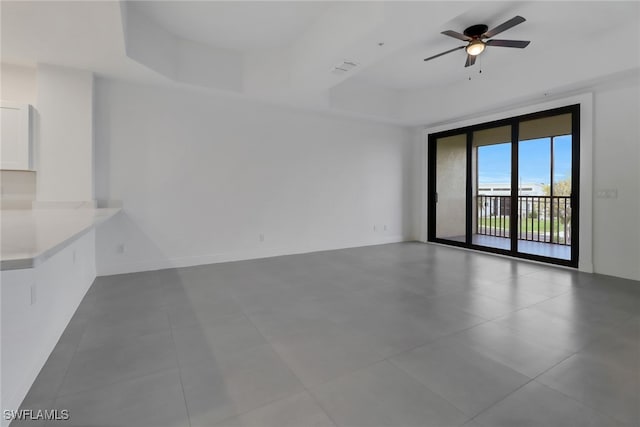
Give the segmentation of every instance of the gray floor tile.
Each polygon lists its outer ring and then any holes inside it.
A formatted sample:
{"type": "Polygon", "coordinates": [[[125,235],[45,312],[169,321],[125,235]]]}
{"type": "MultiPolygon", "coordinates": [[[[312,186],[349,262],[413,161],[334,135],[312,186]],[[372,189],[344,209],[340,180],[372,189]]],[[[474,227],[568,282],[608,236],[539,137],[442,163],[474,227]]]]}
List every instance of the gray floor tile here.
{"type": "Polygon", "coordinates": [[[464,291],[434,298],[433,301],[438,305],[449,306],[455,309],[464,311],[473,315],[486,319],[493,319],[508,314],[520,308],[513,305],[509,302],[495,299],[472,291],[464,291]]]}
{"type": "Polygon", "coordinates": [[[558,296],[568,292],[573,287],[569,284],[559,281],[559,283],[545,280],[535,275],[538,273],[534,273],[531,275],[522,275],[513,277],[503,283],[507,283],[514,289],[520,291],[524,291],[528,293],[551,297],[558,296]]]}
{"type": "Polygon", "coordinates": [[[552,267],[542,267],[542,268],[529,274],[532,277],[548,283],[554,283],[565,286],[576,286],[591,284],[595,279],[594,275],[577,271],[566,269],[560,269],[552,267]]]}
{"type": "Polygon", "coordinates": [[[120,382],[115,384],[85,392],[60,397],[56,400],[55,407],[69,410],[70,420],[48,423],[52,426],[113,427],[118,426],[127,427],[131,426],[142,427],[188,427],[189,423],[180,380],[178,369],[174,369],[120,382]]]}
{"type": "Polygon", "coordinates": [[[463,291],[468,288],[464,277],[450,272],[431,274],[415,273],[410,274],[403,272],[395,273],[391,271],[387,271],[387,276],[383,276],[387,282],[391,283],[395,289],[409,291],[427,297],[435,297],[463,291]]]}
{"type": "Polygon", "coordinates": [[[271,340],[273,347],[287,364],[306,386],[322,383],[385,358],[387,355],[384,348],[379,341],[372,337],[364,336],[359,332],[344,326],[335,324],[323,326],[308,334],[297,334],[277,339],[271,340]]]}
{"type": "Polygon", "coordinates": [[[552,348],[561,348],[574,352],[579,350],[593,340],[599,337],[602,331],[598,328],[592,325],[548,314],[543,311],[537,310],[537,306],[520,310],[493,321],[497,325],[504,326],[515,330],[523,337],[533,342],[552,348]]]}
{"type": "MultiPolygon", "coordinates": [[[[298,335],[308,335],[326,328],[330,328],[338,324],[339,315],[333,313],[338,313],[338,306],[344,306],[348,303],[348,299],[340,299],[326,303],[321,303],[317,301],[313,301],[301,302],[281,308],[275,308],[268,306],[248,314],[248,316],[265,337],[271,340],[276,340],[298,335]]],[[[352,304],[347,306],[352,309],[352,304]]]]}
{"type": "Polygon", "coordinates": [[[193,298],[191,299],[172,302],[167,308],[169,319],[172,326],[213,326],[219,321],[231,316],[235,317],[244,313],[241,308],[235,301],[229,300],[211,300],[193,298]]]}
{"type": "Polygon", "coordinates": [[[550,298],[549,296],[529,292],[517,289],[512,286],[510,281],[500,282],[483,281],[475,280],[471,289],[476,292],[483,295],[508,303],[515,308],[524,308],[532,305],[537,304],[550,298]]]}
{"type": "Polygon", "coordinates": [[[105,346],[76,352],[68,370],[59,394],[64,395],[91,389],[148,374],[177,367],[176,347],[169,332],[140,337],[137,342],[121,346],[105,346]]]}
{"type": "Polygon", "coordinates": [[[151,312],[107,314],[100,316],[94,316],[87,322],[81,339],[79,343],[79,350],[84,350],[104,346],[120,346],[135,342],[140,336],[169,331],[169,321],[166,311],[151,311],[151,312]]]}
{"type": "Polygon", "coordinates": [[[186,407],[190,409],[192,427],[217,423],[225,425],[332,426],[430,426],[465,425],[469,427],[511,425],[617,425],[617,421],[638,422],[636,408],[640,385],[640,283],[420,243],[401,243],[96,278],[22,405],[48,409],[59,403],[74,408],[76,426],[185,425],[186,407]],[[528,379],[542,374],[536,381],[508,394],[528,379]],[[302,383],[311,389],[313,396],[304,391],[302,383]]]}
{"type": "Polygon", "coordinates": [[[167,290],[180,289],[196,289],[201,290],[212,289],[224,291],[224,280],[216,274],[216,265],[203,265],[177,269],[172,273],[158,279],[164,283],[167,290]]]}
{"type": "Polygon", "coordinates": [[[373,426],[402,427],[433,427],[462,426],[469,418],[444,399],[433,392],[387,361],[383,361],[325,384],[312,388],[311,391],[317,398],[322,407],[340,427],[369,427],[373,426]]]}
{"type": "Polygon", "coordinates": [[[307,392],[303,392],[281,400],[280,400],[244,414],[224,421],[215,425],[221,427],[334,427],[335,425],[307,392]]]}
{"type": "MultiPolygon", "coordinates": [[[[578,354],[602,363],[611,365],[619,369],[627,370],[631,373],[636,374],[640,372],[640,336],[637,332],[634,338],[630,339],[629,335],[625,335],[621,330],[617,331],[622,333],[607,335],[594,341],[582,349],[578,354]]],[[[636,332],[639,326],[636,321],[635,327],[636,332]]]]}
{"type": "Polygon", "coordinates": [[[142,302],[146,299],[150,300],[161,297],[166,288],[154,279],[155,272],[141,272],[128,274],[104,277],[98,277],[94,286],[95,290],[93,294],[96,298],[95,303],[101,306],[111,305],[116,306],[119,304],[124,303],[127,299],[133,302],[142,302]]]}
{"type": "Polygon", "coordinates": [[[579,289],[575,289],[564,295],[559,296],[543,302],[535,306],[536,309],[572,321],[576,321],[602,327],[608,327],[613,329],[617,329],[619,325],[626,322],[630,319],[631,315],[624,311],[610,305],[604,301],[595,301],[584,296],[584,292],[579,289]]]}
{"type": "Polygon", "coordinates": [[[459,340],[485,356],[493,359],[525,375],[533,378],[570,356],[573,352],[564,348],[548,347],[524,336],[518,331],[493,322],[489,322],[464,331],[454,335],[459,340]]]}
{"type": "MultiPolygon", "coordinates": [[[[456,330],[466,328],[484,320],[459,310],[438,307],[427,298],[401,290],[396,293],[392,291],[376,292],[357,292],[340,299],[331,300],[311,308],[315,312],[316,323],[329,318],[341,327],[358,335],[362,339],[376,344],[379,353],[388,356],[417,347],[456,330]]],[[[304,312],[309,314],[311,310],[304,312]]]]}
{"type": "Polygon", "coordinates": [[[539,384],[534,381],[526,385],[474,419],[483,426],[490,427],[511,427],[515,426],[530,427],[606,427],[621,426],[618,422],[607,416],[599,413],[571,399],[563,394],[539,384]]]}
{"type": "Polygon", "coordinates": [[[317,278],[303,282],[282,282],[277,286],[271,286],[268,291],[256,292],[244,295],[236,296],[238,302],[245,312],[249,314],[259,311],[265,307],[270,307],[277,310],[285,309],[289,306],[296,304],[302,304],[314,301],[341,297],[347,293],[344,288],[328,280],[317,278]]]}
{"type": "Polygon", "coordinates": [[[620,368],[614,365],[578,354],[573,356],[537,378],[538,381],[588,406],[619,420],[632,425],[640,425],[640,378],[637,370],[633,372],[620,368]]]}
{"type": "Polygon", "coordinates": [[[173,328],[173,336],[176,346],[179,364],[184,365],[201,362],[214,361],[221,355],[231,355],[235,353],[245,351],[268,343],[251,321],[243,315],[220,318],[213,326],[179,326],[173,328]]]}
{"type": "Polygon", "coordinates": [[[458,329],[463,329],[473,324],[465,322],[465,318],[458,318],[459,323],[453,328],[450,322],[446,324],[450,329],[443,327],[435,320],[431,320],[414,316],[404,313],[392,311],[376,313],[372,312],[372,316],[363,316],[356,321],[348,322],[350,329],[356,332],[363,339],[375,344],[377,352],[388,357],[413,349],[433,341],[458,329]],[[368,323],[366,317],[372,317],[368,323]]]}
{"type": "Polygon", "coordinates": [[[181,375],[190,419],[192,427],[208,426],[226,419],[260,407],[266,404],[302,391],[303,386],[268,344],[230,355],[221,355],[213,360],[181,367],[181,375]]]}
{"type": "Polygon", "coordinates": [[[453,404],[467,415],[473,416],[500,400],[526,383],[531,379],[490,358],[484,356],[470,347],[460,344],[456,339],[446,338],[392,358],[392,362],[416,379],[453,404]]]}
{"type": "Polygon", "coordinates": [[[365,329],[373,320],[371,314],[382,317],[387,314],[387,318],[399,318],[404,317],[413,321],[422,322],[424,328],[438,332],[439,336],[450,334],[482,323],[487,320],[467,312],[450,307],[443,306],[437,303],[437,299],[424,297],[411,292],[399,291],[384,291],[368,292],[367,294],[360,293],[356,296],[367,304],[358,313],[354,313],[354,318],[349,322],[365,329]],[[359,319],[356,314],[360,315],[359,319]]]}
{"type": "Polygon", "coordinates": [[[361,271],[351,269],[346,272],[347,277],[335,283],[343,288],[346,292],[355,292],[359,291],[393,289],[396,285],[383,277],[379,277],[365,270],[361,271]]]}
{"type": "Polygon", "coordinates": [[[138,313],[142,313],[161,312],[166,310],[166,300],[164,292],[157,290],[142,292],[138,294],[123,290],[116,295],[109,297],[98,296],[93,305],[92,312],[92,316],[98,317],[106,315],[111,316],[134,316],[138,313]]]}
{"type": "Polygon", "coordinates": [[[210,304],[226,303],[235,305],[236,301],[232,296],[230,291],[224,287],[209,283],[200,283],[194,284],[181,282],[172,286],[165,290],[165,294],[168,306],[179,305],[189,305],[205,303],[210,304]]]}

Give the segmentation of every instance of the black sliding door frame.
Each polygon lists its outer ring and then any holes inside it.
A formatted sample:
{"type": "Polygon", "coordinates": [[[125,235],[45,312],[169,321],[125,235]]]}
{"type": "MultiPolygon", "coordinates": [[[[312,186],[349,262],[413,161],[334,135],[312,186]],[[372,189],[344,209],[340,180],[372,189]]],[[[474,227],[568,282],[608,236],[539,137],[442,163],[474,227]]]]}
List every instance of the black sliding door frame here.
{"type": "MultiPolygon", "coordinates": [[[[427,241],[476,250],[577,268],[579,252],[579,219],[580,159],[580,104],[575,104],[557,108],[444,131],[428,135],[428,153],[427,194],[428,206],[427,241]],[[519,124],[523,121],[549,117],[571,113],[572,156],[570,205],[571,209],[571,256],[569,260],[518,252],[519,214],[518,210],[519,144],[519,124]],[[502,126],[511,126],[511,192],[510,215],[510,250],[477,245],[472,242],[473,234],[473,132],[502,126]],[[441,138],[466,134],[466,208],[465,227],[466,233],[465,242],[436,237],[437,169],[437,140],[441,138]]],[[[549,183],[553,188],[553,180],[549,183]]]]}

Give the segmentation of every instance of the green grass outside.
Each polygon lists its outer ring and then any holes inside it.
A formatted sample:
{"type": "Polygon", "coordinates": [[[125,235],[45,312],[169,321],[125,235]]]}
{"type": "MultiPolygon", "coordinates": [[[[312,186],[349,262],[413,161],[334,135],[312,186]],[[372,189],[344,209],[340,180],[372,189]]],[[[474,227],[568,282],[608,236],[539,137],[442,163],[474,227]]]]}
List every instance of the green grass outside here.
{"type": "MultiPolygon", "coordinates": [[[[520,225],[519,223],[521,233],[527,231],[537,233],[538,231],[538,226],[540,227],[540,232],[550,232],[551,221],[540,219],[538,224],[538,219],[534,219],[528,218],[526,224],[521,220],[520,225]]],[[[478,226],[481,231],[483,227],[488,227],[508,230],[510,227],[510,217],[484,217],[480,219],[478,226]]],[[[558,227],[558,220],[554,219],[553,223],[554,235],[558,227]]],[[[560,223],[560,230],[564,231],[564,224],[560,223]]]]}

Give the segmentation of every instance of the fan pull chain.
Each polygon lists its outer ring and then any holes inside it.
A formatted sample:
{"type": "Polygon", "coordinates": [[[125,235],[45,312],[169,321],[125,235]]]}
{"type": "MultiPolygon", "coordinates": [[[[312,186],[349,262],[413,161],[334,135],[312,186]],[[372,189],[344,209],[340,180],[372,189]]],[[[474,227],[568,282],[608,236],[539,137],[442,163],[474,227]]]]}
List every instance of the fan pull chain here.
{"type": "MultiPolygon", "coordinates": [[[[480,59],[478,64],[479,68],[479,70],[478,74],[482,74],[481,62],[482,60],[480,59]]],[[[471,75],[469,75],[468,80],[471,81],[472,79],[471,75]]]]}

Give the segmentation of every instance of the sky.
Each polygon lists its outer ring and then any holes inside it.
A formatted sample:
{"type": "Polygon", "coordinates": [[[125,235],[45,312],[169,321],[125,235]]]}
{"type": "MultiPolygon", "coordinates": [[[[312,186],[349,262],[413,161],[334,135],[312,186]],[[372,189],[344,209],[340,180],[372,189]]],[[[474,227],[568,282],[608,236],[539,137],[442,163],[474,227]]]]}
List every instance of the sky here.
{"type": "MultiPolygon", "coordinates": [[[[524,183],[535,183],[550,184],[550,138],[542,138],[519,142],[519,182],[524,183]]],[[[490,183],[511,183],[511,143],[506,143],[478,147],[478,168],[479,184],[490,183]]],[[[571,167],[571,135],[554,137],[554,180],[557,182],[570,177],[571,167]]]]}

